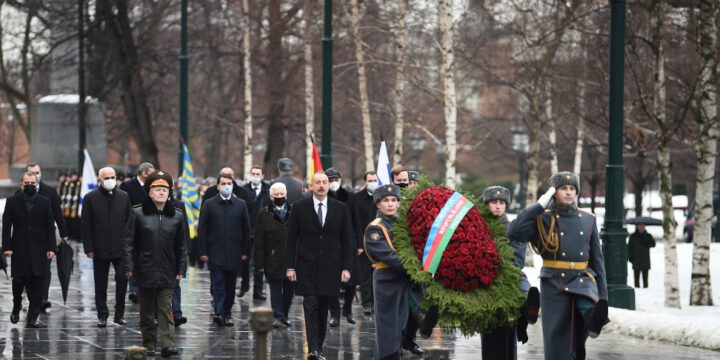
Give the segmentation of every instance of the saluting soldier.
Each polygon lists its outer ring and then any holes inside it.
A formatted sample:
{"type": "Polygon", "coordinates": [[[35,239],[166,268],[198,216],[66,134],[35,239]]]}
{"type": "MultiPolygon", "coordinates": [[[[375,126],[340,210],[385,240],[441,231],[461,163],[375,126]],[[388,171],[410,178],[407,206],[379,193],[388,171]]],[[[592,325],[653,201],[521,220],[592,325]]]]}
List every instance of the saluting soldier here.
{"type": "Polygon", "coordinates": [[[545,359],[559,360],[566,359],[585,359],[585,343],[588,336],[596,337],[607,322],[607,300],[608,296],[604,263],[594,215],[577,209],[576,200],[579,189],[579,179],[576,174],[569,172],[559,172],[551,177],[549,190],[535,203],[520,212],[516,220],[509,225],[508,234],[511,241],[529,242],[535,251],[543,257],[543,264],[540,274],[541,306],[543,310],[542,323],[545,359]]]}

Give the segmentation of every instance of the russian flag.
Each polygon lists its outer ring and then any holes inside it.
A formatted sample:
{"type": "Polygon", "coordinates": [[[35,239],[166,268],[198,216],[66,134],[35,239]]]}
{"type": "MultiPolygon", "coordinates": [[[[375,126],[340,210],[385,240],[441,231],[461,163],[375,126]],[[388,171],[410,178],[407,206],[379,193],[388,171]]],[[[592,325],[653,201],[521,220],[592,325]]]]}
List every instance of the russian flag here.
{"type": "Polygon", "coordinates": [[[378,156],[378,162],[376,171],[378,179],[379,186],[391,184],[391,178],[390,174],[391,170],[386,145],[384,139],[381,144],[378,156]]]}

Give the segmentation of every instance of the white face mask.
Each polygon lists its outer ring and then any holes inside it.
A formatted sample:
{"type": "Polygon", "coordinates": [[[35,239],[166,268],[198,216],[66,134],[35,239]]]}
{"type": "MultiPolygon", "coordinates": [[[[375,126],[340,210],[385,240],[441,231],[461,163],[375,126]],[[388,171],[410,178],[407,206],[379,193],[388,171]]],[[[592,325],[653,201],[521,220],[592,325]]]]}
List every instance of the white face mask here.
{"type": "Polygon", "coordinates": [[[329,190],[333,191],[337,191],[340,187],[340,183],[339,181],[337,182],[333,182],[329,183],[329,190]]]}
{"type": "Polygon", "coordinates": [[[262,180],[258,177],[251,176],[250,179],[250,183],[255,186],[259,185],[261,181],[262,180]]]}
{"type": "Polygon", "coordinates": [[[102,182],[103,189],[104,188],[109,191],[114,189],[116,186],[116,179],[107,179],[102,182]]]}
{"type": "Polygon", "coordinates": [[[378,183],[376,182],[369,182],[371,183],[367,183],[367,187],[368,191],[372,193],[373,192],[378,188],[378,183]]]}
{"type": "Polygon", "coordinates": [[[223,195],[221,196],[227,197],[231,195],[232,193],[233,186],[231,185],[221,185],[219,192],[223,195]]]}

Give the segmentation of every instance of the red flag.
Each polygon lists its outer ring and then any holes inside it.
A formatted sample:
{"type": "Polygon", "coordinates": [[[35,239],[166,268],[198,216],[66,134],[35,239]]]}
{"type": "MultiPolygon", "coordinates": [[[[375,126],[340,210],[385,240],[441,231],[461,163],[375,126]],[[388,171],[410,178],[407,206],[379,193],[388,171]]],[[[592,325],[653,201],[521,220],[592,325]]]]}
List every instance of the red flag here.
{"type": "Polygon", "coordinates": [[[312,155],[311,159],[308,159],[308,170],[307,175],[309,181],[315,173],[319,171],[323,171],[322,163],[321,163],[319,155],[314,141],[309,144],[312,146],[312,155]]]}

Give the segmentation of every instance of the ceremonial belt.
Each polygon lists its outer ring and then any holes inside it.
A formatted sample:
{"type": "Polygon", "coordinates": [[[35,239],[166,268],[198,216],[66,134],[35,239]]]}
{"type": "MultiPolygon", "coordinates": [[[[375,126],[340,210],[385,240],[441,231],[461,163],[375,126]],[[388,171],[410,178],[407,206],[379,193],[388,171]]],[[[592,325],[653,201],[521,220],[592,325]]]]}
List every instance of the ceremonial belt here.
{"type": "Polygon", "coordinates": [[[376,270],[381,269],[387,269],[391,268],[391,266],[383,262],[375,262],[374,265],[376,270]]]}
{"type": "Polygon", "coordinates": [[[547,260],[543,259],[543,267],[559,269],[576,270],[585,270],[588,265],[588,261],[578,262],[565,261],[557,260],[547,260]]]}

